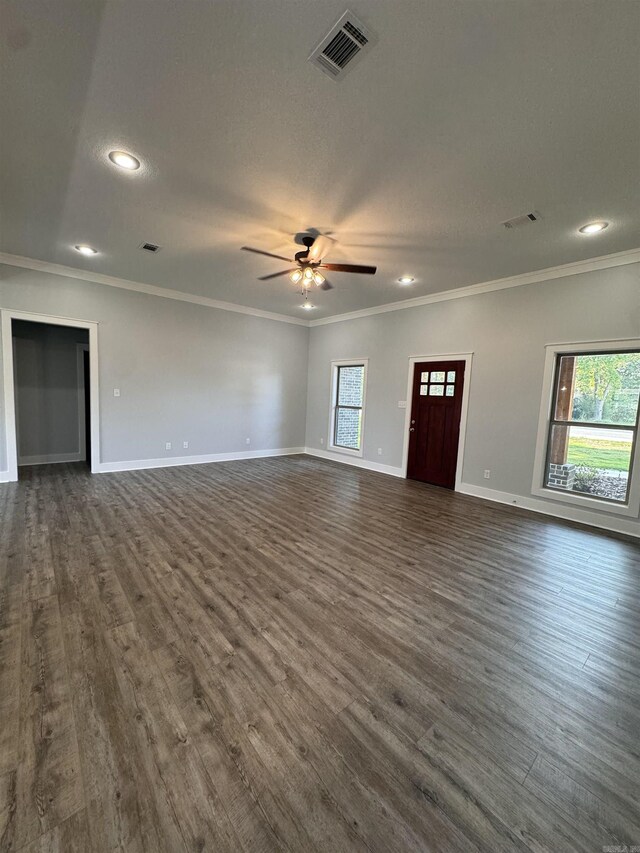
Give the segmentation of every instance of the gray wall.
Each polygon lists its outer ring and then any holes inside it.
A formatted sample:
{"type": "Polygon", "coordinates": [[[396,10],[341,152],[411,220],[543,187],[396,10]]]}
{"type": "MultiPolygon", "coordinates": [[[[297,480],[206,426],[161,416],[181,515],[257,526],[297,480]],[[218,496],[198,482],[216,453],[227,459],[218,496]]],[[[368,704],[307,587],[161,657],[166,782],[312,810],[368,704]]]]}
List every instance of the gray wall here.
{"type": "MultiPolygon", "coordinates": [[[[114,462],[304,446],[308,341],[308,328],[198,305],[0,264],[0,307],[99,322],[100,425],[102,462],[114,462]],[[165,451],[165,441],[172,441],[172,451],[165,451]],[[121,389],[121,397],[113,397],[113,388],[121,389]],[[189,450],[182,449],[183,441],[189,441],[189,450]]],[[[4,426],[0,426],[0,470],[7,469],[4,426]]]]}
{"type": "Polygon", "coordinates": [[[77,343],[88,343],[88,331],[46,324],[14,321],[13,325],[16,414],[19,464],[49,461],[70,461],[80,459],[81,443],[80,427],[84,432],[84,421],[79,418],[79,381],[77,343]]]}
{"type": "MultiPolygon", "coordinates": [[[[368,357],[367,402],[363,448],[365,461],[401,466],[405,412],[396,405],[406,397],[408,356],[474,351],[463,482],[529,498],[530,494],[546,343],[640,337],[640,265],[634,264],[307,329],[298,326],[13,267],[0,265],[0,307],[99,322],[102,461],[113,462],[305,446],[326,449],[330,401],[330,363],[332,359],[368,357]],[[491,481],[483,480],[483,469],[492,469],[491,481]],[[173,443],[172,451],[164,451],[165,440],[173,443]],[[114,387],[121,388],[121,397],[113,398],[114,387]]],[[[5,439],[0,421],[0,470],[6,470],[5,439]]]]}
{"type": "Polygon", "coordinates": [[[363,460],[401,467],[405,412],[397,404],[407,396],[408,357],[443,353],[474,352],[462,482],[526,497],[531,495],[531,488],[546,344],[604,339],[640,337],[640,265],[634,264],[493,292],[316,327],[311,329],[307,413],[307,447],[326,450],[330,400],[330,362],[335,359],[369,357],[363,451],[363,460]],[[491,481],[483,479],[483,469],[491,469],[491,481]]]}

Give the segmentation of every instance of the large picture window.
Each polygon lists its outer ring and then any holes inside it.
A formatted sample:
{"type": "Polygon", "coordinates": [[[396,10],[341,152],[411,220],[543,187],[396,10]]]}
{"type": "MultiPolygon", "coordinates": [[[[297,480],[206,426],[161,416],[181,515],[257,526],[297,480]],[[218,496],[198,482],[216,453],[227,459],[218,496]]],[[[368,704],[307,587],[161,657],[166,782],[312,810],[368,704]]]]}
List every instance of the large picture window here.
{"type": "Polygon", "coordinates": [[[366,369],[366,362],[356,362],[334,363],[333,368],[333,398],[330,443],[333,448],[361,453],[362,447],[362,438],[366,369]]]}
{"type": "Polygon", "coordinates": [[[637,440],[640,387],[640,351],[581,351],[577,348],[575,352],[557,352],[555,357],[553,390],[547,436],[544,488],[565,494],[569,493],[619,505],[627,504],[630,496],[633,463],[637,440]]]}

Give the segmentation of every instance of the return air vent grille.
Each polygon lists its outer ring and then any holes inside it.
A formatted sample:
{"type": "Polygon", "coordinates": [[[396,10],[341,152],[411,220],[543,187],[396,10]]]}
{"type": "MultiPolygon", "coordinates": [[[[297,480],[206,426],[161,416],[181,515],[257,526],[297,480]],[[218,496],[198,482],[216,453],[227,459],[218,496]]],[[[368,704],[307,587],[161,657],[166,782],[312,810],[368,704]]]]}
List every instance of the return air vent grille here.
{"type": "Polygon", "coordinates": [[[140,249],[150,253],[158,253],[162,248],[158,245],[147,242],[143,242],[139,247],[140,249]]]}
{"type": "Polygon", "coordinates": [[[352,67],[354,60],[371,47],[374,42],[372,34],[351,12],[347,10],[321,41],[309,57],[309,61],[314,64],[330,77],[337,79],[343,75],[348,67],[352,67]]]}
{"type": "Polygon", "coordinates": [[[515,217],[502,223],[506,229],[518,228],[527,225],[529,225],[540,220],[542,216],[536,211],[532,212],[515,217]]]}

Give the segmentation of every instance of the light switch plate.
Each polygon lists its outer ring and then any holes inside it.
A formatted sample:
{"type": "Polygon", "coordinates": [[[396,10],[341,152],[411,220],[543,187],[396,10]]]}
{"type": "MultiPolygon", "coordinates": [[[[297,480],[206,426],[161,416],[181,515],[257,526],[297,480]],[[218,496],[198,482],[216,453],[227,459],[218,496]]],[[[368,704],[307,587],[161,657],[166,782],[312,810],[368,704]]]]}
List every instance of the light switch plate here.
{"type": "Polygon", "coordinates": [[[406,409],[407,405],[407,401],[405,400],[403,401],[398,401],[398,408],[402,409],[406,409]]]}
{"type": "Polygon", "coordinates": [[[118,388],[114,388],[113,391],[113,396],[115,397],[119,397],[120,395],[120,389],[118,388]]]}

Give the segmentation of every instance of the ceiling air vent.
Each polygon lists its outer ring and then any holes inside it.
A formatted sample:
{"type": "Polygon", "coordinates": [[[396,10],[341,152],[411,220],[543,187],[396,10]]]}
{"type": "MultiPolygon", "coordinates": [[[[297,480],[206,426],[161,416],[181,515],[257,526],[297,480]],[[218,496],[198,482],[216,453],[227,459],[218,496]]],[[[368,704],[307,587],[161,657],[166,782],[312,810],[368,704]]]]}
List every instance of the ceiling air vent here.
{"type": "Polygon", "coordinates": [[[138,247],[142,250],[152,253],[158,253],[162,248],[158,245],[147,242],[144,242],[138,247]]]}
{"type": "Polygon", "coordinates": [[[316,47],[309,57],[309,61],[333,79],[337,79],[343,76],[346,70],[353,67],[356,59],[370,48],[375,42],[374,36],[348,9],[316,47]]]}
{"type": "Polygon", "coordinates": [[[509,229],[518,228],[535,222],[541,220],[541,215],[536,211],[532,212],[515,217],[502,223],[505,228],[509,229]]]}

